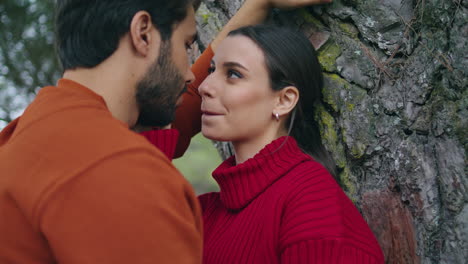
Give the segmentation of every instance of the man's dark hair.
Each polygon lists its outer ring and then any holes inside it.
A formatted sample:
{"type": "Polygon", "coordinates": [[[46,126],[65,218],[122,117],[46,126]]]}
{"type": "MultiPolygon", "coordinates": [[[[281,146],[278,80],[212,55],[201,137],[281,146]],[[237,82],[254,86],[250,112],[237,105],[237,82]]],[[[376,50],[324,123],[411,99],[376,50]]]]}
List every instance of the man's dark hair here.
{"type": "Polygon", "coordinates": [[[98,65],[113,54],[117,48],[120,40],[130,30],[130,24],[135,14],[139,11],[147,11],[151,16],[153,24],[159,29],[163,41],[170,39],[174,27],[186,17],[189,6],[193,5],[196,10],[200,4],[200,0],[56,0],[56,50],[63,70],[73,69],[78,67],[91,68],[98,65]]]}

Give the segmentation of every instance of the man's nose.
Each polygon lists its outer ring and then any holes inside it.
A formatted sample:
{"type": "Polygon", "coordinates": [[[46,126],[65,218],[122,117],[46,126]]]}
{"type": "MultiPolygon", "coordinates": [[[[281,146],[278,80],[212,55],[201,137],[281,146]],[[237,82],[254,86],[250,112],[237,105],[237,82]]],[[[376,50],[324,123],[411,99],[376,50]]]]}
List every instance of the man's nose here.
{"type": "Polygon", "coordinates": [[[196,79],[194,74],[190,68],[187,72],[185,80],[186,80],[186,84],[190,84],[194,82],[195,80],[196,79]]]}

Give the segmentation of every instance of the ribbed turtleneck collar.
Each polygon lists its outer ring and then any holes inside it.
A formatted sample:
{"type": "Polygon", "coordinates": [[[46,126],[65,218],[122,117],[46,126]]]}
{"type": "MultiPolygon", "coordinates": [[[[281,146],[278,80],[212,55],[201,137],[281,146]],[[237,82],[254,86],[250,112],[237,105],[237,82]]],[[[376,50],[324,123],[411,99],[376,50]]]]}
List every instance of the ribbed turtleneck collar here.
{"type": "Polygon", "coordinates": [[[282,137],[275,140],[266,146],[252,158],[238,165],[235,164],[235,155],[225,161],[213,172],[213,176],[220,186],[220,198],[227,209],[236,210],[243,208],[260,194],[268,187],[298,164],[306,160],[310,160],[311,157],[303,153],[295,141],[293,137],[282,137]]]}

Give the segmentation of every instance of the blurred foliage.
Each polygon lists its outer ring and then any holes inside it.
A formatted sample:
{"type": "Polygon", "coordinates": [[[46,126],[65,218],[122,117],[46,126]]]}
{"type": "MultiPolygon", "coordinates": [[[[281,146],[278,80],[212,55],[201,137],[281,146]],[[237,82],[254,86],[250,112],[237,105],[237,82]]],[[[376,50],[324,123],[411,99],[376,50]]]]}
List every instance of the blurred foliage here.
{"type": "MultiPolygon", "coordinates": [[[[24,109],[34,98],[40,88],[47,85],[55,84],[61,74],[58,61],[55,56],[53,23],[54,17],[54,0],[0,0],[0,130],[12,120],[20,115],[24,109]]],[[[193,141],[185,157],[175,161],[176,165],[195,187],[198,194],[216,189],[216,184],[211,177],[211,171],[222,161],[210,141],[198,135],[193,141]]]]}
{"type": "Polygon", "coordinates": [[[2,0],[0,3],[0,30],[1,34],[0,41],[0,121],[9,122],[20,114],[24,108],[33,98],[38,89],[45,85],[52,84],[59,78],[59,70],[58,63],[54,54],[53,41],[53,21],[54,17],[53,10],[53,0],[44,0],[40,1],[32,0],[2,0]]]}
{"type": "Polygon", "coordinates": [[[192,184],[198,194],[219,190],[218,186],[214,179],[210,175],[216,167],[222,162],[221,158],[213,144],[210,140],[206,138],[200,133],[192,139],[191,143],[186,155],[178,159],[174,160],[174,164],[181,172],[192,184]]]}

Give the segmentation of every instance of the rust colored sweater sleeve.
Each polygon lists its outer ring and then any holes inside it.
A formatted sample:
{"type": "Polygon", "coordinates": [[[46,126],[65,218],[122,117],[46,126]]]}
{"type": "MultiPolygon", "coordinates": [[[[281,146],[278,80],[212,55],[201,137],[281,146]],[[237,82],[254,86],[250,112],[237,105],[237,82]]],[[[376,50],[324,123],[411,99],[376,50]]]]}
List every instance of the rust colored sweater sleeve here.
{"type": "Polygon", "coordinates": [[[201,131],[201,98],[198,92],[198,88],[208,75],[208,70],[210,66],[211,60],[214,55],[212,48],[208,46],[201,56],[200,56],[192,67],[192,70],[196,78],[196,79],[193,83],[189,85],[187,92],[183,96],[182,104],[178,108],[176,112],[176,117],[172,127],[176,128],[180,133],[179,140],[176,149],[174,157],[175,158],[181,157],[189,146],[191,138],[201,131]]]}
{"type": "Polygon", "coordinates": [[[144,149],[135,149],[115,154],[100,161],[94,166],[65,183],[58,183],[59,187],[42,202],[39,225],[51,248],[58,263],[75,264],[85,263],[116,264],[125,263],[146,264],[153,263],[170,264],[175,263],[200,264],[202,256],[202,238],[201,211],[191,187],[161,153],[156,159],[153,153],[144,149]]]}

